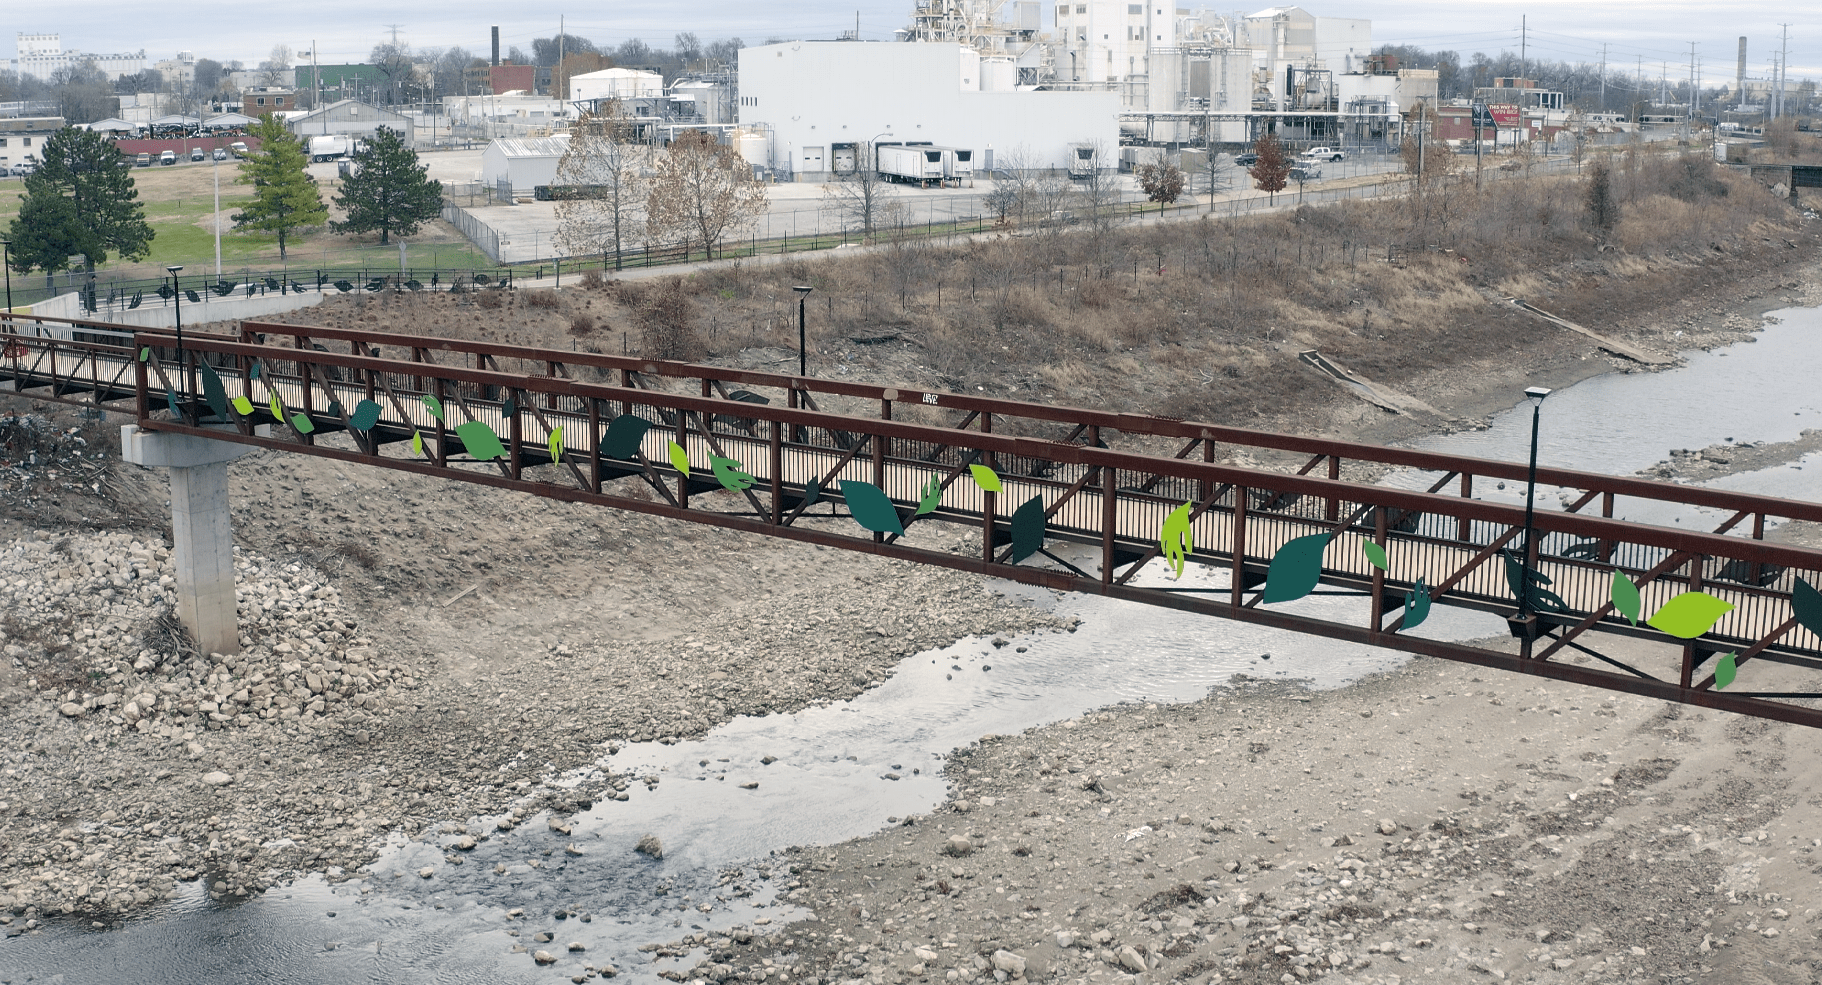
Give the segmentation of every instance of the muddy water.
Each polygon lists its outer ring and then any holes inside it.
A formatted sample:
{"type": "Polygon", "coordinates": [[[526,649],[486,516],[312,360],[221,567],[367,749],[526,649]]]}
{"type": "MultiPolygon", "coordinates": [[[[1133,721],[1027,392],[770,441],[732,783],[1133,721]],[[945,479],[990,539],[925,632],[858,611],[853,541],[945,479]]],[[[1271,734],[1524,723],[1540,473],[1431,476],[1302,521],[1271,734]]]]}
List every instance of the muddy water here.
{"type": "MultiPolygon", "coordinates": [[[[697,742],[629,745],[599,765],[659,778],[654,788],[634,783],[627,802],[608,802],[572,819],[566,835],[538,820],[489,838],[454,865],[439,842],[398,844],[375,865],[372,878],[333,885],[315,876],[235,905],[212,903],[195,883],[186,897],[119,930],[99,932],[58,925],[0,943],[0,981],[241,982],[547,982],[607,963],[654,982],[653,972],[692,961],[652,963],[636,946],[702,930],[785,923],[797,914],[775,899],[788,875],[757,878],[768,853],[789,845],[840,842],[928,810],[945,796],[940,756],[987,733],[1010,733],[1118,701],[1189,701],[1238,674],[1338,686],[1403,659],[1397,654],[1101,599],[995,584],[1044,607],[1082,619],[1077,632],[966,642],[909,658],[884,685],[836,706],[731,722],[697,742]],[[647,832],[663,838],[666,857],[654,861],[631,850],[647,832]],[[554,969],[538,969],[516,945],[559,955],[554,969]],[[531,940],[540,930],[555,935],[548,945],[531,940]]],[[[1810,381],[1822,378],[1822,310],[1787,311],[1754,342],[1691,356],[1679,371],[1595,378],[1554,394],[1546,401],[1541,462],[1605,472],[1629,472],[1664,459],[1669,450],[1725,440],[1782,441],[1822,422],[1822,397],[1810,381]]],[[[1516,461],[1528,451],[1530,410],[1502,414],[1487,431],[1432,438],[1423,447],[1516,461]]],[[[1812,499],[1822,496],[1822,463],[1801,462],[1717,480],[1716,485],[1812,499]]],[[[1502,631],[1494,616],[1438,608],[1421,631],[1436,638],[1469,639],[1502,631]]],[[[1288,608],[1310,614],[1358,618],[1355,600],[1311,597],[1288,608]]],[[[1225,571],[1190,571],[1187,587],[1224,588],[1225,571]]],[[[1685,524],[1695,518],[1639,509],[1636,519],[1685,524]]],[[[1522,484],[1482,495],[1522,502],[1522,484]]],[[[1421,476],[1393,476],[1388,482],[1417,486],[1421,476]]],[[[1539,505],[1556,505],[1547,489],[1539,505]]]]}

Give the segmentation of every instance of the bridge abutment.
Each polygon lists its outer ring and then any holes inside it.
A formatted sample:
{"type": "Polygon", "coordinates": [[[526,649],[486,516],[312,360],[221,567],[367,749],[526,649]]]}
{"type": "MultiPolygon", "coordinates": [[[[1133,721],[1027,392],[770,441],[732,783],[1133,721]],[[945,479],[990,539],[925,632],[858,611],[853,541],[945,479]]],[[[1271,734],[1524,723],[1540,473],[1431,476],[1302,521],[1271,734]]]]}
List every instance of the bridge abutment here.
{"type": "Polygon", "coordinates": [[[202,653],[232,654],[240,650],[227,463],[254,449],[248,446],[189,435],[144,431],[131,424],[122,427],[122,459],[136,465],[168,469],[172,512],[173,556],[177,594],[177,615],[202,653]]]}

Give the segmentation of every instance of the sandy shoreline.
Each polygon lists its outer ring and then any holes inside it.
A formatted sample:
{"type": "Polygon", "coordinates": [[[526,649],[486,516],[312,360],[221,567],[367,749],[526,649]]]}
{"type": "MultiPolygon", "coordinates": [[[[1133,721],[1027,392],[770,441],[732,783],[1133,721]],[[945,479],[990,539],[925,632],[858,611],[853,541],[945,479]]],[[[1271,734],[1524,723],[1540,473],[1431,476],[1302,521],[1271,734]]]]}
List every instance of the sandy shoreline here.
{"type": "MultiPolygon", "coordinates": [[[[975,578],[862,557],[320,461],[262,452],[234,466],[237,537],[248,561],[336,591],[336,611],[279,632],[259,667],[216,667],[194,658],[133,670],[141,646],[125,623],[109,639],[33,637],[12,628],[3,643],[64,653],[65,670],[100,676],[41,687],[36,653],[8,660],[0,720],[17,737],[0,780],[0,912],[10,933],[41,914],[76,913],[112,921],[168,894],[174,879],[207,878],[214,893],[242,896],[290,876],[338,866],[357,874],[386,831],[418,837],[434,823],[512,808],[518,817],[578,810],[616,793],[616,776],[589,788],[557,791],[543,783],[553,773],[595,760],[615,741],[694,736],[736,715],[782,712],[852,696],[882,679],[903,656],[965,636],[1019,632],[1051,625],[1041,614],[990,595],[975,578]],[[308,712],[318,695],[307,674],[343,674],[350,646],[390,672],[308,712]],[[294,719],[257,703],[255,672],[305,688],[294,719]],[[166,684],[177,689],[144,729],[122,712],[125,704],[166,684]],[[328,646],[317,661],[284,661],[279,642],[328,646]],[[275,824],[296,832],[289,847],[263,848],[275,824]],[[300,519],[337,534],[300,542],[300,519]],[[714,558],[714,564],[682,566],[681,556],[714,558]]],[[[164,494],[157,476],[115,465],[91,494],[38,472],[9,497],[0,537],[31,541],[18,552],[50,557],[63,538],[82,549],[85,525],[156,531],[164,494]]],[[[1413,390],[1464,427],[1507,405],[1515,380],[1560,386],[1616,367],[1590,347],[1566,339],[1557,360],[1525,370],[1470,364],[1413,390]]],[[[1679,317],[1684,329],[1637,326],[1627,340],[1650,345],[1683,330],[1703,344],[1724,344],[1755,328],[1754,312],[1816,298],[1813,264],[1794,289],[1788,271],[1762,277],[1756,297],[1708,298],[1679,317]]],[[[1310,430],[1381,442],[1408,437],[1438,422],[1386,416],[1339,396],[1310,430]]],[[[1013,797],[1015,763],[993,743],[952,767],[966,797],[1013,797]]],[[[1135,736],[1210,713],[1190,704],[1077,725],[1135,736]]],[[[87,586],[158,575],[155,555],[144,573],[89,570],[51,577],[62,558],[14,577],[87,586]]],[[[1347,693],[1407,702],[1418,678],[1394,675],[1347,693]]],[[[1198,805],[1172,844],[1206,846],[1192,831],[1225,810],[1213,802],[1198,805]]],[[[842,875],[842,867],[820,861],[799,887],[812,900],[842,875]]],[[[1080,887],[1016,892],[1060,913],[1080,887]]],[[[1285,713],[1310,714],[1360,698],[1332,696],[1287,703],[1285,713]]],[[[1079,836],[1062,823],[1018,835],[1037,846],[1079,836]]],[[[1584,723],[1616,736],[1621,724],[1591,711],[1552,724],[1584,723]]],[[[1511,765],[1488,785],[1538,783],[1511,765]]],[[[1288,740],[1258,740],[1275,750],[1324,755],[1288,740]]],[[[1315,719],[1285,720],[1271,728],[1313,733],[1315,719]]],[[[1561,700],[1592,709],[1601,695],[1563,693],[1561,700]]],[[[1083,749],[1083,763],[1108,773],[1111,760],[1083,749]]],[[[1801,745],[1808,738],[1776,731],[1762,741],[1801,745]]],[[[1656,709],[1628,710],[1639,734],[1656,709]]],[[[1077,947],[1051,959],[1061,969],[1084,953],[1077,947]]],[[[1735,724],[1720,719],[1704,727],[1726,738],[1735,724]]],[[[105,461],[78,452],[71,469],[105,461]]],[[[1219,974],[1264,974],[1222,963],[1219,974]]],[[[1359,726],[1344,714],[1323,727],[1359,726]]],[[[1497,681],[1506,694],[1525,681],[1497,681]]]]}

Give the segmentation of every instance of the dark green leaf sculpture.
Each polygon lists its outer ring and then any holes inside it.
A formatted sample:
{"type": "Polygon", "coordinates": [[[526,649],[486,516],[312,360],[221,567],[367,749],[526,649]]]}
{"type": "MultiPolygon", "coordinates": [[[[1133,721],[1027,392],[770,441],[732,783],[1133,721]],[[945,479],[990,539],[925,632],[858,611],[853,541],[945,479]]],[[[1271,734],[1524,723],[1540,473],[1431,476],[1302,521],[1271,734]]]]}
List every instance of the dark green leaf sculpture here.
{"type": "Polygon", "coordinates": [[[350,426],[356,430],[363,431],[370,431],[377,422],[381,411],[381,405],[371,400],[364,399],[357,406],[350,420],[350,426]]]}
{"type": "Polygon", "coordinates": [[[1568,604],[1557,594],[1540,586],[1552,584],[1552,580],[1540,572],[1527,568],[1520,564],[1510,551],[1501,551],[1509,587],[1517,598],[1522,586],[1528,585],[1527,598],[1533,609],[1560,613],[1569,611],[1568,604]]]}
{"type": "Polygon", "coordinates": [[[1160,552],[1172,568],[1176,578],[1182,578],[1187,556],[1193,552],[1193,532],[1190,520],[1191,504],[1187,501],[1167,516],[1160,533],[1160,552]]]}
{"type": "Polygon", "coordinates": [[[610,459],[631,460],[639,450],[643,438],[652,425],[650,421],[635,415],[623,415],[614,419],[610,424],[603,443],[602,453],[610,459]]]}
{"type": "Polygon", "coordinates": [[[1619,570],[1615,569],[1613,573],[1610,596],[1615,609],[1627,617],[1632,626],[1637,626],[1641,613],[1642,601],[1637,586],[1619,570]]]}
{"type": "Polygon", "coordinates": [[[223,420],[228,419],[228,400],[222,380],[215,369],[205,361],[199,364],[199,373],[204,391],[205,401],[217,417],[223,420]]]}
{"type": "Polygon", "coordinates": [[[173,389],[167,387],[166,394],[168,407],[174,417],[181,419],[182,415],[173,389]]]}
{"type": "Polygon", "coordinates": [[[1423,623],[1427,618],[1430,612],[1432,600],[1424,579],[1420,577],[1405,600],[1403,629],[1409,630],[1423,623]]]}
{"type": "Polygon", "coordinates": [[[353,290],[354,286],[351,282],[345,279],[339,279],[333,282],[335,287],[342,293],[347,293],[353,290]]]}
{"type": "Polygon", "coordinates": [[[298,434],[302,435],[314,432],[315,426],[310,417],[300,411],[291,417],[291,425],[298,434]]]}
{"type": "Polygon", "coordinates": [[[921,490],[922,496],[914,515],[924,515],[935,510],[939,504],[942,491],[942,486],[939,475],[932,475],[927,483],[921,490]]]}
{"type": "Polygon", "coordinates": [[[1737,674],[1737,655],[1733,653],[1728,653],[1718,662],[1714,673],[1716,690],[1723,689],[1732,683],[1737,674]]]}
{"type": "Polygon", "coordinates": [[[1314,534],[1290,540],[1275,553],[1268,569],[1263,601],[1267,603],[1285,602],[1303,598],[1313,591],[1320,579],[1322,557],[1329,540],[1328,534],[1314,534]]]}
{"type": "Polygon", "coordinates": [[[1389,572],[1387,553],[1384,547],[1373,541],[1362,541],[1362,547],[1363,551],[1371,564],[1382,571],[1389,572]]]}
{"type": "Polygon", "coordinates": [[[433,395],[425,394],[422,399],[423,402],[434,418],[440,422],[445,421],[445,411],[440,400],[433,395]]]}
{"type": "Polygon", "coordinates": [[[498,436],[486,423],[478,421],[470,421],[455,427],[455,433],[475,461],[485,461],[505,457],[506,451],[498,436]]]}
{"type": "Polygon", "coordinates": [[[509,421],[518,413],[515,401],[509,397],[502,404],[502,414],[505,419],[509,421]]]}
{"type": "Polygon", "coordinates": [[[902,536],[904,531],[895,507],[883,491],[869,483],[847,480],[842,480],[840,486],[851,515],[858,524],[871,531],[902,536]]]}
{"type": "Polygon", "coordinates": [[[249,364],[248,375],[248,380],[257,380],[261,378],[261,371],[259,361],[254,361],[249,364]]]}
{"type": "Polygon", "coordinates": [[[710,459],[713,473],[722,486],[731,491],[740,491],[750,488],[756,481],[753,476],[741,470],[741,462],[721,456],[711,455],[710,459]]]}
{"type": "Polygon", "coordinates": [[[195,290],[186,288],[183,292],[186,298],[191,302],[197,304],[201,304],[201,298],[195,290]]]}
{"type": "Polygon", "coordinates": [[[802,509],[806,510],[812,505],[819,501],[821,497],[821,487],[818,478],[812,477],[805,485],[802,509]]]}
{"type": "Polygon", "coordinates": [[[1016,564],[1042,549],[1045,536],[1046,520],[1042,496],[1034,496],[1021,505],[1014,513],[1010,522],[1012,542],[1011,561],[1016,564]]]}
{"type": "Polygon", "coordinates": [[[1801,578],[1797,578],[1794,583],[1792,594],[1792,604],[1795,617],[1802,626],[1818,637],[1822,637],[1822,593],[1801,578]]]}
{"type": "Polygon", "coordinates": [[[1734,604],[1701,591],[1691,591],[1676,595],[1647,620],[1649,625],[1669,635],[1683,639],[1694,639],[1706,633],[1723,616],[1735,608],[1734,604]]]}

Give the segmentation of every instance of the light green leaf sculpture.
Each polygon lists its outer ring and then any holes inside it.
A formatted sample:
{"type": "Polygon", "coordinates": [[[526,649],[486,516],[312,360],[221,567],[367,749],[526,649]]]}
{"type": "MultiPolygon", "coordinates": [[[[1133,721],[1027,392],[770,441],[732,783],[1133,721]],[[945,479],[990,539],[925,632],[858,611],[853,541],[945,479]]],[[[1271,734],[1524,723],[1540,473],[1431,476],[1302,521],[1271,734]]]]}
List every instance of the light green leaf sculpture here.
{"type": "Polygon", "coordinates": [[[419,456],[424,456],[425,452],[421,432],[414,431],[411,442],[411,446],[414,453],[419,456]]]}
{"type": "Polygon", "coordinates": [[[1016,564],[1041,550],[1044,542],[1046,522],[1042,496],[1034,496],[1015,510],[1010,522],[1012,545],[1011,561],[1016,564]]]}
{"type": "Polygon", "coordinates": [[[984,492],[997,493],[1001,491],[1002,487],[1000,479],[994,471],[986,466],[978,464],[971,464],[970,471],[975,482],[984,492]]]}
{"type": "Polygon", "coordinates": [[[372,400],[363,399],[357,406],[350,420],[350,426],[357,430],[364,431],[370,431],[377,422],[381,411],[380,405],[372,400]]]}
{"type": "Polygon", "coordinates": [[[1389,572],[1387,555],[1383,546],[1371,541],[1362,541],[1362,550],[1371,564],[1382,571],[1389,572]]]}
{"type": "Polygon", "coordinates": [[[1290,540],[1275,553],[1268,569],[1263,601],[1269,603],[1290,601],[1307,596],[1318,585],[1323,553],[1329,541],[1328,534],[1314,534],[1290,540]]]}
{"type": "Polygon", "coordinates": [[[425,394],[422,399],[423,403],[435,419],[441,422],[445,421],[445,412],[440,400],[433,395],[425,394]]]}
{"type": "Polygon", "coordinates": [[[290,422],[294,430],[300,435],[314,433],[315,427],[313,421],[305,414],[301,412],[293,415],[290,422]]]}
{"type": "Polygon", "coordinates": [[[1409,630],[1423,623],[1427,618],[1430,612],[1432,600],[1424,580],[1421,576],[1415,584],[1412,591],[1406,598],[1405,603],[1403,629],[1409,630]]]}
{"type": "Polygon", "coordinates": [[[690,465],[686,451],[674,440],[668,442],[670,460],[676,470],[686,478],[690,475],[690,465]]]}
{"type": "Polygon", "coordinates": [[[1615,609],[1627,617],[1632,626],[1636,626],[1641,612],[1642,602],[1637,586],[1619,570],[1614,569],[1610,595],[1615,609]]]}
{"type": "Polygon", "coordinates": [[[1733,653],[1728,653],[1719,660],[1714,673],[1716,690],[1723,689],[1732,683],[1737,674],[1737,656],[1733,653]]]}
{"type": "Polygon", "coordinates": [[[142,347],[138,356],[138,361],[142,363],[146,362],[148,360],[150,353],[150,347],[142,347]]]}
{"type": "Polygon", "coordinates": [[[883,491],[869,483],[846,480],[842,480],[840,486],[851,515],[858,524],[871,531],[902,536],[904,531],[895,507],[883,491]]]}
{"type": "Polygon", "coordinates": [[[548,448],[553,464],[560,464],[562,452],[564,448],[563,437],[563,428],[559,426],[553,429],[548,441],[548,448]]]}
{"type": "Polygon", "coordinates": [[[1187,556],[1194,551],[1192,526],[1190,521],[1191,503],[1186,502],[1168,515],[1160,532],[1160,551],[1178,579],[1182,577],[1187,556]]]}
{"type": "Polygon", "coordinates": [[[475,461],[485,461],[505,457],[506,451],[497,434],[486,423],[478,421],[470,421],[455,427],[455,433],[475,461]]]}
{"type": "Polygon", "coordinates": [[[254,409],[251,401],[246,396],[237,396],[231,401],[231,405],[235,411],[243,417],[251,415],[254,409]]]}
{"type": "Polygon", "coordinates": [[[942,491],[941,480],[937,475],[932,475],[928,483],[922,487],[922,497],[914,514],[920,516],[934,511],[939,504],[942,491]]]}
{"type": "Polygon", "coordinates": [[[713,473],[722,486],[731,491],[740,491],[750,488],[756,481],[753,476],[741,470],[741,463],[729,458],[711,455],[710,461],[713,473]]]}
{"type": "Polygon", "coordinates": [[[226,421],[228,415],[228,400],[222,380],[214,368],[205,361],[199,364],[199,371],[206,401],[216,417],[226,421]]]}
{"type": "Polygon", "coordinates": [[[275,423],[284,420],[284,407],[276,392],[270,394],[268,408],[275,423]]]}
{"type": "Polygon", "coordinates": [[[635,415],[622,415],[611,422],[601,450],[605,456],[612,459],[629,460],[638,452],[643,438],[652,425],[650,421],[635,415]]]}
{"type": "Polygon", "coordinates": [[[1648,620],[1648,624],[1671,636],[1684,639],[1694,639],[1704,634],[1723,616],[1735,608],[1734,604],[1700,591],[1684,592],[1671,599],[1648,620]]]}
{"type": "Polygon", "coordinates": [[[1792,604],[1795,617],[1802,626],[1818,637],[1822,637],[1822,593],[1801,578],[1797,578],[1793,586],[1792,597],[1792,604]]]}

